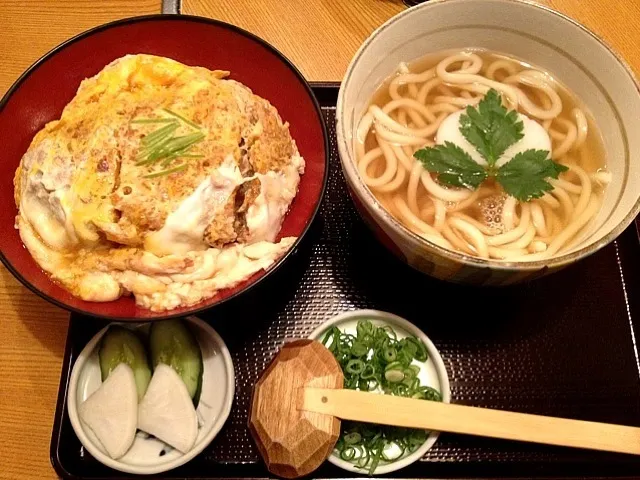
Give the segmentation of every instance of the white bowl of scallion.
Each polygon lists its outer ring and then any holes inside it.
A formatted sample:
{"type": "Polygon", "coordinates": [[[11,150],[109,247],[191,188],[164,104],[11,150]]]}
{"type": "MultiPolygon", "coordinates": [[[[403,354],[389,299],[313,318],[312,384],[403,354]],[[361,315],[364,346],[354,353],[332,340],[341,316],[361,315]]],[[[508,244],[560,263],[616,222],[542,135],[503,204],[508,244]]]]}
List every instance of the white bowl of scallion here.
{"type": "MultiPolygon", "coordinates": [[[[450,403],[450,392],[448,376],[442,358],[434,345],[424,333],[409,321],[390,313],[374,310],[358,310],[337,315],[317,328],[309,337],[323,343],[334,355],[341,366],[345,377],[344,388],[366,390],[373,393],[397,395],[450,403]]],[[[328,460],[333,464],[348,471],[363,474],[388,474],[421,459],[437,440],[439,432],[419,430],[343,421],[339,440],[328,460]]]]}

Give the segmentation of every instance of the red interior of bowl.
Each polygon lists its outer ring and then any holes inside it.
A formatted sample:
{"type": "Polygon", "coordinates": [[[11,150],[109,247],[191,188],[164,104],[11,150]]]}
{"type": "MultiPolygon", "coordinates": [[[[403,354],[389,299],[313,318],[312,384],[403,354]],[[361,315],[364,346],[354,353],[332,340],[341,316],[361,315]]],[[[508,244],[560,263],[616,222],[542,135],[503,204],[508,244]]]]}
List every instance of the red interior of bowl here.
{"type": "Polygon", "coordinates": [[[127,54],[145,53],[168,57],[189,65],[231,71],[230,77],[248,86],[256,94],[270,101],[278,110],[283,120],[289,122],[291,134],[307,164],[299,186],[299,191],[282,226],[280,236],[301,236],[309,225],[320,201],[326,176],[326,135],[320,111],[305,81],[280,53],[255,37],[229,25],[193,17],[170,17],[154,16],[121,21],[98,28],[73,39],[47,55],[20,79],[4,98],[0,107],[0,130],[3,134],[0,169],[0,248],[7,266],[26,284],[46,298],[67,308],[98,316],[121,319],[151,319],[192,312],[215,304],[242,291],[265,275],[262,271],[234,288],[222,291],[217,296],[192,307],[157,313],[137,307],[132,297],[125,297],[113,302],[99,303],[86,302],[74,297],[48,277],[34,261],[22,243],[14,224],[17,212],[13,194],[13,179],[16,168],[35,134],[48,122],[59,118],[64,107],[73,97],[81,81],[96,74],[111,61],[127,54]]]}

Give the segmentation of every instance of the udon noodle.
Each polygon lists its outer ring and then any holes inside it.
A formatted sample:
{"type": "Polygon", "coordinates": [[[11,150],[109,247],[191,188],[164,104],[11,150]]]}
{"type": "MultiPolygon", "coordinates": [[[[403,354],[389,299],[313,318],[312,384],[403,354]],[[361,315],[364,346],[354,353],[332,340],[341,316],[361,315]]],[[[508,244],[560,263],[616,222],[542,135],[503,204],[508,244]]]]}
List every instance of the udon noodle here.
{"type": "Polygon", "coordinates": [[[400,64],[397,73],[382,86],[358,125],[356,147],[358,170],[363,180],[382,205],[408,229],[442,247],[477,257],[510,261],[527,261],[542,260],[569,250],[597,213],[602,202],[603,188],[610,180],[610,173],[604,169],[604,156],[600,135],[587,111],[567,89],[546,73],[516,59],[483,51],[442,52],[410,65],[400,64]],[[490,89],[498,90],[507,109],[514,109],[542,125],[551,139],[551,159],[569,168],[556,179],[547,179],[554,189],[528,203],[506,195],[499,183],[489,179],[475,190],[443,186],[413,155],[418,149],[434,145],[436,132],[446,116],[477,104],[490,89]]]}

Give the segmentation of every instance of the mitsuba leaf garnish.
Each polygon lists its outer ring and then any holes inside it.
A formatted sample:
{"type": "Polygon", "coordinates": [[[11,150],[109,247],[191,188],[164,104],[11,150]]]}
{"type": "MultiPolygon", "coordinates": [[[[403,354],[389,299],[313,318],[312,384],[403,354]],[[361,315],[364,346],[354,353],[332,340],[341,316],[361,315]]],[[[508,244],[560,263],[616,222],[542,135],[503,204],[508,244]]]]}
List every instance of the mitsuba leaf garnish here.
{"type": "Polygon", "coordinates": [[[530,149],[519,153],[500,167],[496,167],[497,162],[507,149],[523,137],[523,123],[519,119],[515,110],[508,111],[502,104],[499,93],[492,88],[479,103],[476,108],[468,107],[460,119],[459,127],[462,134],[475,148],[487,162],[487,166],[481,165],[474,161],[470,155],[458,146],[450,142],[417,150],[414,155],[422,164],[427,171],[437,174],[438,181],[445,185],[475,189],[486,179],[492,176],[503,187],[506,193],[521,201],[526,202],[542,196],[553,189],[547,178],[556,178],[568,168],[549,159],[550,151],[530,149]]]}
{"type": "Polygon", "coordinates": [[[550,178],[558,178],[559,174],[567,170],[567,167],[548,159],[548,152],[544,150],[537,150],[531,149],[517,154],[497,171],[496,178],[508,194],[522,201],[529,201],[542,196],[547,192],[553,190],[553,186],[545,179],[550,178]]]}
{"type": "Polygon", "coordinates": [[[415,157],[420,161],[429,172],[437,173],[439,181],[452,186],[463,187],[471,189],[475,189],[486,179],[488,175],[485,169],[471,158],[471,156],[461,148],[453,143],[445,141],[444,145],[437,145],[431,148],[422,149],[415,152],[415,157]]]}
{"type": "Polygon", "coordinates": [[[496,90],[491,89],[479,103],[477,108],[467,107],[465,114],[460,116],[460,131],[464,136],[486,160],[489,166],[493,166],[506,150],[510,146],[514,144],[523,137],[523,123],[519,119],[515,110],[509,111],[502,105],[500,96],[496,90]]]}
{"type": "Polygon", "coordinates": [[[136,158],[136,166],[152,166],[159,163],[163,169],[152,171],[142,176],[144,178],[154,178],[182,171],[187,168],[187,164],[183,163],[166,169],[178,158],[199,158],[203,155],[191,152],[192,147],[203,140],[205,136],[200,126],[188,119],[168,109],[162,109],[171,117],[133,119],[131,124],[160,124],[159,128],[141,138],[139,152],[136,158]],[[176,135],[176,132],[181,125],[187,125],[194,132],[184,135],[176,135]]]}

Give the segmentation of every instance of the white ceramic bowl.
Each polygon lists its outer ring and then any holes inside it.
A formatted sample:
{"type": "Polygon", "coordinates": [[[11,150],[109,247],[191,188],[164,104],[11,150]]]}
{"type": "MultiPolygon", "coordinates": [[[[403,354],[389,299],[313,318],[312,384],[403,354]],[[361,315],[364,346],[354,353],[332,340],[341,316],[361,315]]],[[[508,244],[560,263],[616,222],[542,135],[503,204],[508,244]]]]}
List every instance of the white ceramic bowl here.
{"type": "MultiPolygon", "coordinates": [[[[206,448],[220,431],[230,413],[234,396],[235,378],[232,360],[225,343],[213,328],[203,321],[195,317],[185,317],[184,321],[188,323],[201,348],[203,359],[203,378],[201,395],[197,408],[199,427],[196,443],[192,450],[185,454],[173,449],[157,439],[138,433],[130,450],[121,459],[115,460],[108,456],[91,430],[84,425],[79,418],[77,408],[85,400],[101,385],[101,378],[97,347],[108,326],[96,334],[81,352],[74,365],[70,380],[68,396],[68,412],[72,426],[81,443],[92,456],[102,463],[116,470],[136,474],[156,474],[170,470],[184,464],[192,459],[206,448]]],[[[139,329],[149,328],[149,323],[133,324],[120,324],[123,328],[139,329]]]]}
{"type": "Polygon", "coordinates": [[[640,113],[640,86],[622,59],[597,36],[573,20],[545,6],[517,0],[432,0],[402,12],[377,29],[359,49],[348,68],[340,90],[337,106],[337,137],[342,166],[350,191],[360,212],[384,244],[412,266],[437,278],[472,284],[507,284],[529,279],[558,269],[595,252],[613,240],[630,224],[640,211],[640,113]],[[413,61],[433,51],[478,47],[518,57],[547,70],[579,97],[593,114],[602,134],[609,168],[614,179],[607,189],[602,207],[591,229],[582,236],[572,250],[544,261],[511,263],[480,259],[442,248],[411,232],[387,213],[360,179],[354,160],[354,136],[357,124],[378,86],[396,70],[399,63],[413,61]]]}
{"type": "MultiPolygon", "coordinates": [[[[422,384],[430,386],[436,389],[441,393],[443,402],[450,403],[451,398],[448,375],[443,361],[437,349],[427,336],[418,328],[407,320],[393,314],[376,310],[357,310],[337,315],[321,325],[310,334],[309,338],[321,341],[329,327],[336,326],[341,330],[350,333],[355,333],[357,322],[364,319],[369,319],[375,326],[390,325],[401,339],[413,335],[421,340],[426,346],[429,358],[421,368],[419,375],[422,384]]],[[[428,436],[426,441],[414,452],[394,462],[388,463],[381,462],[373,473],[377,475],[386,474],[401,469],[418,460],[433,446],[439,436],[439,432],[431,431],[428,436]]],[[[331,454],[328,459],[329,462],[348,471],[360,474],[366,473],[366,471],[347,461],[340,459],[336,454],[331,454]]]]}

